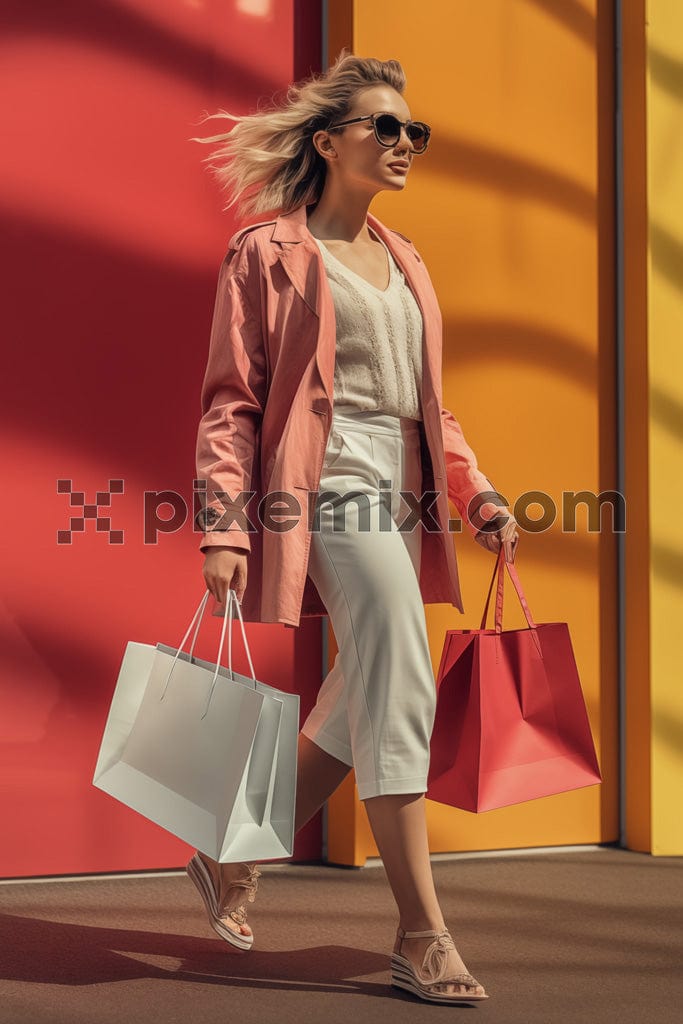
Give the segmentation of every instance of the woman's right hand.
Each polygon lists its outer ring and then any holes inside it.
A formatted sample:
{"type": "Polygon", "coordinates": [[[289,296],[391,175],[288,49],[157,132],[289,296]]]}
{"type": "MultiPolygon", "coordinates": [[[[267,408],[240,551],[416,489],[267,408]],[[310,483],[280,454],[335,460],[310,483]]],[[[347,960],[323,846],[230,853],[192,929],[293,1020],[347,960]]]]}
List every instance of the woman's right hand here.
{"type": "Polygon", "coordinates": [[[241,604],[247,584],[247,552],[241,547],[220,546],[207,549],[203,569],[203,575],[208,589],[219,604],[223,605],[227,598],[227,593],[230,588],[236,592],[239,603],[241,604]]]}

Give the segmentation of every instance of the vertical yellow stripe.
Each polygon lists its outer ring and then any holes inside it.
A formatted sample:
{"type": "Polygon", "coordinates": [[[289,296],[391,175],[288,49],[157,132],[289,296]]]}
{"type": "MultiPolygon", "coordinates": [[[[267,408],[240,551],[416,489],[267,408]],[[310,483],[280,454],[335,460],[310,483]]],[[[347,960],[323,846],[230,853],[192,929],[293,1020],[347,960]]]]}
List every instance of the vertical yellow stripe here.
{"type": "Polygon", "coordinates": [[[679,511],[683,506],[683,77],[683,6],[676,0],[651,0],[647,8],[647,188],[648,256],[647,337],[648,387],[649,523],[651,768],[651,853],[663,855],[683,854],[683,818],[680,793],[683,776],[683,666],[679,638],[683,615],[683,536],[679,511]]]}

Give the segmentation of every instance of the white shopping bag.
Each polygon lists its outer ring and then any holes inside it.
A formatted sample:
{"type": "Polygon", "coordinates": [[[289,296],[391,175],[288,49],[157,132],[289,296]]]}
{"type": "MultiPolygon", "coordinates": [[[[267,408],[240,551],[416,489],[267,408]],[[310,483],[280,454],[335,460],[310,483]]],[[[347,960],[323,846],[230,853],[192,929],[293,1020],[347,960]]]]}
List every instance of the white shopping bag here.
{"type": "Polygon", "coordinates": [[[131,641],[127,644],[101,744],[93,784],[216,860],[228,863],[289,857],[293,852],[299,715],[299,697],[256,680],[237,594],[229,590],[216,664],[192,656],[209,595],[207,590],[178,649],[161,644],[154,646],[131,641]],[[228,630],[228,668],[220,665],[227,624],[237,612],[252,675],[246,678],[232,669],[232,627],[228,630]],[[182,649],[196,621],[196,627],[189,654],[182,649]]]}

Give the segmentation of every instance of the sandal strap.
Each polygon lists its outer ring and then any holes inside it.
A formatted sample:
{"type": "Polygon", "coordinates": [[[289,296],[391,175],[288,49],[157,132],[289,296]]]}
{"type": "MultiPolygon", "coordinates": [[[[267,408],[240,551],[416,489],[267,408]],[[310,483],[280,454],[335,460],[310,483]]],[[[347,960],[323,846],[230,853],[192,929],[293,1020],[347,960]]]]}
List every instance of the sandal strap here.
{"type": "Polygon", "coordinates": [[[228,914],[232,917],[235,911],[241,919],[238,923],[246,923],[246,917],[245,902],[255,902],[258,880],[262,873],[254,866],[249,871],[247,877],[237,878],[231,881],[219,910],[222,917],[228,914]],[[234,890],[239,890],[239,887],[247,891],[247,900],[236,907],[232,907],[236,894],[234,890]]]}
{"type": "Polygon", "coordinates": [[[444,974],[448,960],[448,951],[456,948],[449,931],[445,928],[435,939],[426,950],[422,966],[422,972],[426,983],[446,981],[444,974]]]}
{"type": "Polygon", "coordinates": [[[435,937],[443,933],[443,931],[432,930],[416,931],[407,931],[399,926],[398,930],[400,938],[424,937],[433,936],[435,937]]]}
{"type": "Polygon", "coordinates": [[[248,890],[248,898],[250,902],[254,902],[255,897],[258,886],[257,879],[261,876],[261,872],[255,868],[249,871],[247,877],[231,880],[230,884],[230,888],[237,887],[242,887],[248,890]]]}
{"type": "Polygon", "coordinates": [[[463,973],[457,975],[439,980],[439,983],[454,983],[465,984],[474,987],[478,986],[480,984],[470,973],[463,973]]]}

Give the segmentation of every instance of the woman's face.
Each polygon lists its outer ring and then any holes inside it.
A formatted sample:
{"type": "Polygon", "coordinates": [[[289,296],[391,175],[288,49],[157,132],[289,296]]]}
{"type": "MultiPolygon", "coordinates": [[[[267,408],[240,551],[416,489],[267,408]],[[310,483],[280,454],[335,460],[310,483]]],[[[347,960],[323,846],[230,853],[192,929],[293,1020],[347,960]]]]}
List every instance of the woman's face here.
{"type": "MultiPolygon", "coordinates": [[[[337,132],[333,132],[326,136],[327,144],[322,147],[322,152],[327,155],[327,172],[337,175],[339,184],[374,195],[378,191],[383,189],[399,191],[405,186],[414,155],[404,129],[396,145],[389,147],[382,146],[376,139],[371,122],[366,120],[345,126],[337,132]],[[398,161],[409,165],[404,169],[390,167],[398,161]]],[[[375,113],[393,113],[401,122],[410,119],[410,110],[402,96],[389,85],[381,84],[369,87],[358,94],[352,109],[338,120],[346,120],[375,113]]]]}

